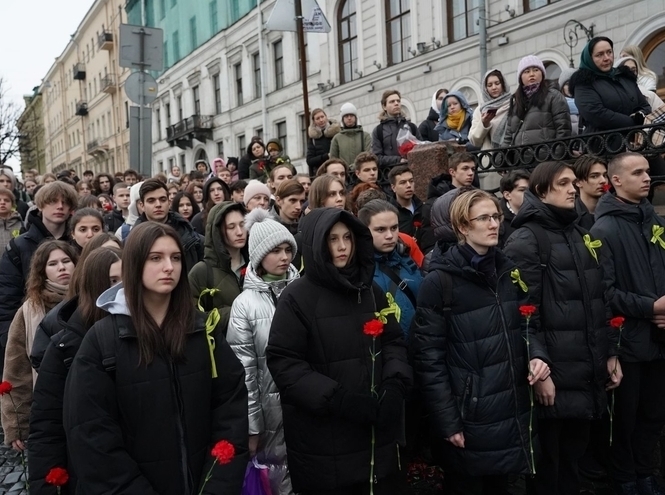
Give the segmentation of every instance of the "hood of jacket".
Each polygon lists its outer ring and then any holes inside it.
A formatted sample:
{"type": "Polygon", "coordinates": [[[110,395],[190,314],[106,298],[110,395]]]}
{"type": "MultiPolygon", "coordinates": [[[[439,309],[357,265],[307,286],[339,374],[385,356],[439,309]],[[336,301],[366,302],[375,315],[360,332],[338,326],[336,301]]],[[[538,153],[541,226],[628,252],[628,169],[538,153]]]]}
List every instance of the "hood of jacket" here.
{"type": "Polygon", "coordinates": [[[465,97],[461,92],[457,91],[452,91],[445,96],[441,106],[440,115],[440,121],[445,122],[448,116],[447,99],[451,97],[456,97],[460,103],[463,109],[466,113],[466,119],[470,119],[473,115],[473,111],[470,106],[465,97]]]}
{"type": "Polygon", "coordinates": [[[427,118],[427,120],[432,120],[430,121],[438,122],[439,118],[439,111],[432,108],[430,108],[429,111],[427,118]]]}
{"type": "MultiPolygon", "coordinates": [[[[470,279],[477,279],[478,273],[461,253],[459,245],[455,245],[443,253],[439,250],[434,251],[432,257],[429,268],[430,272],[436,269],[440,269],[450,273],[456,275],[470,279]]],[[[512,271],[518,266],[500,250],[495,248],[494,251],[497,277],[508,271],[512,271]]]]}
{"type": "Polygon", "coordinates": [[[437,198],[449,191],[452,187],[451,177],[448,173],[444,173],[439,175],[432,178],[428,185],[427,199],[437,198]]]}
{"type": "Polygon", "coordinates": [[[362,223],[349,212],[335,208],[316,208],[303,218],[301,224],[303,260],[307,278],[313,280],[320,285],[338,290],[358,290],[340,272],[333,264],[327,241],[328,234],[332,227],[338,222],[344,223],[354,235],[354,254],[353,259],[359,266],[361,284],[370,287],[372,283],[374,271],[373,244],[371,233],[362,223]]]}
{"type": "Polygon", "coordinates": [[[208,200],[209,196],[209,191],[211,186],[216,183],[220,184],[224,192],[224,197],[226,201],[230,200],[232,195],[228,184],[221,179],[213,176],[207,180],[204,184],[203,189],[203,204],[205,205],[208,200]]]}
{"type": "Polygon", "coordinates": [[[437,240],[443,240],[447,242],[456,242],[457,238],[452,227],[450,216],[450,207],[459,194],[459,189],[454,188],[447,192],[438,198],[433,204],[430,215],[433,232],[437,240]]]}
{"type": "Polygon", "coordinates": [[[139,192],[143,182],[139,182],[130,187],[130,204],[128,208],[128,216],[125,221],[128,225],[133,226],[136,222],[139,217],[137,203],[140,199],[139,192]]]}
{"type": "Polygon", "coordinates": [[[628,221],[637,223],[650,220],[655,213],[652,205],[648,200],[644,199],[638,204],[627,203],[621,200],[616,195],[607,193],[602,195],[597,204],[594,214],[596,221],[605,216],[618,216],[623,217],[628,221]]]}
{"type": "Polygon", "coordinates": [[[267,153],[268,146],[271,144],[275,144],[278,146],[280,155],[284,150],[279,139],[275,138],[274,138],[272,139],[271,139],[267,142],[265,147],[267,153]]]}
{"type": "Polygon", "coordinates": [[[296,268],[292,263],[289,267],[284,280],[268,282],[262,279],[255,271],[252,264],[248,263],[243,284],[243,290],[251,290],[259,292],[272,292],[277,297],[279,297],[288,284],[299,278],[300,276],[296,268]]]}
{"type": "MultiPolygon", "coordinates": [[[[230,255],[223,241],[221,227],[227,214],[233,211],[238,211],[244,215],[245,211],[244,207],[238,203],[227,201],[214,206],[210,211],[208,215],[205,229],[204,260],[221,269],[231,271],[230,266],[231,260],[230,255]]],[[[248,259],[246,251],[243,254],[246,260],[248,259]]],[[[243,251],[247,249],[246,245],[243,251]]]]}
{"type": "Polygon", "coordinates": [[[349,135],[358,133],[362,134],[364,132],[362,126],[359,124],[355,125],[357,126],[346,128],[347,127],[341,128],[341,129],[339,133],[345,135],[349,135]]]}
{"type": "Polygon", "coordinates": [[[120,283],[111,287],[102,293],[97,299],[96,304],[99,308],[104,310],[111,314],[117,314],[130,316],[129,309],[126,300],[123,285],[124,284],[120,283]]]}
{"type": "MultiPolygon", "coordinates": [[[[41,238],[53,238],[53,236],[43,223],[41,212],[37,209],[35,209],[30,211],[26,218],[25,224],[29,226],[27,232],[29,236],[34,238],[34,235],[29,232],[34,231],[36,230],[41,238]]],[[[64,234],[62,238],[65,239],[68,237],[69,230],[67,227],[64,234]]]]}
{"type": "Polygon", "coordinates": [[[329,124],[323,130],[321,129],[313,123],[309,125],[308,131],[308,135],[310,139],[319,139],[323,137],[331,138],[335,135],[340,132],[341,128],[339,123],[333,119],[329,119],[329,124]]]}
{"type": "Polygon", "coordinates": [[[616,80],[622,78],[627,78],[636,82],[637,82],[637,78],[628,67],[624,66],[616,68],[616,75],[614,79],[608,76],[604,76],[590,70],[581,68],[576,71],[571,77],[569,81],[569,91],[573,97],[576,85],[593,85],[598,80],[609,80],[607,81],[616,80]]]}
{"type": "Polygon", "coordinates": [[[560,230],[566,227],[559,221],[551,210],[537,197],[530,191],[525,191],[523,203],[513,221],[512,226],[517,229],[528,222],[535,222],[549,230],[560,230]]]}
{"type": "Polygon", "coordinates": [[[396,122],[398,126],[404,124],[402,123],[409,122],[405,115],[401,113],[397,116],[393,116],[389,114],[383,109],[379,115],[379,120],[381,123],[396,122]]]}
{"type": "Polygon", "coordinates": [[[15,210],[11,212],[10,216],[6,219],[4,221],[7,226],[8,229],[11,229],[13,226],[18,225],[22,225],[23,222],[20,213],[15,210]]]}
{"type": "Polygon", "coordinates": [[[437,120],[440,112],[440,110],[437,104],[437,94],[441,91],[448,91],[444,89],[446,88],[439,88],[433,94],[431,102],[430,110],[430,117],[434,112],[437,116],[437,120]]]}

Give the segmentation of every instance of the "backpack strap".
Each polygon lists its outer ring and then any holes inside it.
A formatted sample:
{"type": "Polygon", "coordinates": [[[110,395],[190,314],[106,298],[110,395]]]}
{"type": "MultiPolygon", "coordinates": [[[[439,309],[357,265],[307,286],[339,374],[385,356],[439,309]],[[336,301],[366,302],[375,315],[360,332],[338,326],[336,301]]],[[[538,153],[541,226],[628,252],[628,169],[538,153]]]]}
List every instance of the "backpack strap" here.
{"type": "Polygon", "coordinates": [[[541,225],[535,222],[526,222],[523,226],[530,230],[535,236],[538,247],[541,269],[544,272],[549,262],[551,251],[551,244],[548,235],[541,225]]]}
{"type": "Polygon", "coordinates": [[[444,316],[447,318],[451,310],[452,303],[453,289],[452,279],[451,275],[447,272],[443,270],[438,269],[435,270],[438,275],[441,284],[443,297],[443,303],[442,307],[444,316]]]}
{"type": "Polygon", "coordinates": [[[22,264],[19,250],[17,244],[16,246],[15,238],[12,238],[6,247],[6,251],[9,258],[12,263],[18,270],[22,272],[22,264]]]}
{"type": "Polygon", "coordinates": [[[98,331],[98,340],[102,356],[102,364],[106,372],[115,380],[116,362],[116,338],[118,334],[118,324],[119,326],[117,315],[111,315],[111,325],[105,325],[102,331],[98,331]]]}
{"type": "Polygon", "coordinates": [[[415,310],[417,307],[416,297],[408,286],[407,282],[399,277],[391,268],[383,263],[379,263],[379,268],[381,272],[388,276],[395,286],[395,289],[403,292],[407,297],[415,310]]]}

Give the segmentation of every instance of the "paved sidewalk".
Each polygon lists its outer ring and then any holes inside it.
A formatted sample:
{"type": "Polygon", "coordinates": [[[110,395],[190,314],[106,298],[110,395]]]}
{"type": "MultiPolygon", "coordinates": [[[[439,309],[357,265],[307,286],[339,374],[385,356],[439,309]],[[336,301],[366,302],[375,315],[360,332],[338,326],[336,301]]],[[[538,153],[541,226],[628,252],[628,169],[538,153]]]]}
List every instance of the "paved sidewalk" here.
{"type": "Polygon", "coordinates": [[[0,495],[27,495],[28,493],[25,484],[25,480],[23,474],[23,468],[21,464],[20,454],[4,444],[4,438],[0,429],[0,495]]]}

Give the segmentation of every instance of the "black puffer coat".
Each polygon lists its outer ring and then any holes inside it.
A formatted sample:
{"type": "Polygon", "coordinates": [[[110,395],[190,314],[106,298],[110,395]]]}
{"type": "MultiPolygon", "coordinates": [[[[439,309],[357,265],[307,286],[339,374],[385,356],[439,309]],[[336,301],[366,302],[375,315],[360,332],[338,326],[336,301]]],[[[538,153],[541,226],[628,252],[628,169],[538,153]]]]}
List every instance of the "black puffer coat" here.
{"type": "MultiPolygon", "coordinates": [[[[477,476],[528,472],[531,461],[529,450],[529,401],[524,320],[517,309],[526,296],[512,280],[510,274],[517,266],[496,249],[497,283],[493,286],[469,264],[457,245],[444,254],[433,258],[430,272],[421,286],[418,296],[418,308],[412,329],[411,347],[417,383],[430,418],[431,430],[435,437],[434,445],[440,450],[444,467],[460,473],[477,476]],[[448,319],[443,314],[443,289],[439,269],[449,274],[454,289],[448,319]],[[455,447],[445,440],[458,432],[464,432],[465,449],[455,447]]],[[[531,358],[544,357],[533,351],[531,358]]]]}
{"type": "Polygon", "coordinates": [[[323,131],[312,122],[308,129],[308,138],[306,161],[309,168],[310,176],[314,177],[319,167],[328,159],[332,140],[334,136],[340,132],[340,124],[333,120],[330,120],[328,125],[323,131]]]}
{"type": "MultiPolygon", "coordinates": [[[[540,326],[533,345],[542,345],[547,355],[556,392],[554,406],[540,408],[540,415],[547,418],[590,419],[599,417],[605,411],[606,399],[605,386],[609,377],[607,370],[609,340],[614,332],[608,326],[609,315],[604,300],[602,281],[602,270],[585,244],[582,236],[587,232],[576,225],[574,211],[570,221],[563,220],[528,190],[522,206],[511,225],[517,229],[506,242],[504,252],[518,265],[523,280],[529,288],[528,297],[530,303],[538,307],[538,318],[533,321],[540,326]],[[537,223],[544,229],[550,243],[550,255],[545,271],[541,269],[539,251],[542,247],[531,230],[523,225],[530,222],[537,223]]],[[[616,354],[615,344],[611,350],[616,354]]]]}
{"type": "Polygon", "coordinates": [[[595,211],[596,221],[591,230],[592,235],[602,241],[603,245],[600,250],[601,263],[603,267],[606,297],[613,313],[626,317],[621,337],[620,357],[627,362],[644,362],[665,358],[665,342],[662,330],[651,323],[654,302],[665,294],[665,251],[658,242],[651,242],[654,226],[665,227],[665,221],[655,213],[652,205],[645,199],[638,205],[625,203],[612,194],[605,194],[600,198],[595,211]]]}
{"type": "Polygon", "coordinates": [[[438,123],[440,117],[439,112],[434,109],[430,107],[428,117],[419,125],[418,130],[422,139],[428,141],[433,142],[437,142],[439,139],[439,132],[434,130],[434,129],[438,123]]]}
{"type": "Polygon", "coordinates": [[[114,233],[125,223],[125,219],[122,214],[122,210],[114,209],[112,211],[104,215],[103,220],[108,232],[114,233]]]}
{"type": "MultiPolygon", "coordinates": [[[[372,238],[369,230],[348,212],[333,208],[314,209],[303,221],[302,230],[305,275],[288,286],[281,295],[273,319],[267,351],[268,366],[280,393],[283,411],[284,429],[293,487],[296,492],[342,489],[369,480],[371,433],[370,425],[352,421],[332,412],[333,398],[340,389],[353,393],[370,394],[371,356],[372,338],[363,334],[363,324],[375,318],[375,312],[387,307],[385,295],[372,281],[374,271],[372,238]],[[360,285],[354,285],[332,265],[326,235],[337,221],[345,223],[353,232],[355,239],[355,254],[360,272],[360,285]]],[[[391,314],[381,337],[377,338],[376,384],[379,391],[386,380],[398,383],[405,394],[412,383],[412,371],[409,365],[400,326],[391,314]]],[[[397,468],[396,432],[376,431],[375,475],[380,480],[397,468]]]]}
{"type": "Polygon", "coordinates": [[[224,439],[234,445],[237,454],[230,464],[215,466],[203,493],[240,495],[248,459],[248,402],[243,369],[218,327],[215,331],[216,346],[214,353],[219,378],[212,378],[211,360],[204,326],[205,315],[198,312],[187,336],[183,363],[178,363],[157,355],[149,366],[139,366],[139,353],[135,330],[130,317],[123,314],[114,314],[99,321],[87,332],[71,367],[66,384],[63,416],[69,451],[79,479],[77,494],[105,494],[186,495],[198,493],[200,485],[213,462],[210,452],[215,443],[224,439]],[[100,334],[111,331],[115,337],[116,369],[113,375],[104,369],[100,334]]]}
{"type": "Polygon", "coordinates": [[[398,134],[401,129],[409,130],[416,139],[421,139],[417,127],[403,116],[397,118],[389,116],[383,111],[380,119],[380,123],[375,127],[372,133],[372,153],[378,157],[379,161],[378,166],[381,168],[389,168],[400,163],[402,159],[399,153],[399,146],[396,141],[398,134]]]}
{"type": "Polygon", "coordinates": [[[531,105],[522,121],[515,111],[515,98],[512,99],[507,118],[507,123],[503,146],[513,146],[532,145],[545,141],[569,137],[572,133],[569,107],[565,98],[561,93],[553,88],[549,88],[544,101],[540,106],[531,105]]]}

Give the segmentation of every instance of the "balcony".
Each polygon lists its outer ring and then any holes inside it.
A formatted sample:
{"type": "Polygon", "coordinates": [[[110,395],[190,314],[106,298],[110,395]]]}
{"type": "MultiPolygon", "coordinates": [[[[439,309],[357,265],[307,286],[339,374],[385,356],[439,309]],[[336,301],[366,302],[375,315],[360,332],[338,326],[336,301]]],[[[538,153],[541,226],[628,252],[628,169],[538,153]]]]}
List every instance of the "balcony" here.
{"type": "Polygon", "coordinates": [[[104,50],[113,50],[113,33],[109,31],[103,31],[98,37],[98,45],[99,49],[104,50]]]}
{"type": "Polygon", "coordinates": [[[167,142],[172,146],[177,146],[182,149],[192,148],[194,139],[203,142],[212,138],[212,130],[213,116],[194,115],[173,125],[167,127],[167,142]]]}
{"type": "Polygon", "coordinates": [[[100,80],[101,89],[104,93],[108,94],[112,94],[116,93],[117,89],[116,80],[115,75],[107,75],[100,80]]]}
{"type": "Polygon", "coordinates": [[[105,143],[98,139],[94,139],[89,141],[88,142],[86,148],[87,153],[90,155],[95,156],[99,154],[103,155],[106,154],[109,148],[108,144],[105,143]]]}
{"type": "Polygon", "coordinates": [[[80,116],[84,116],[88,115],[88,106],[87,102],[83,101],[81,101],[76,103],[76,115],[80,116]]]}
{"type": "Polygon", "coordinates": [[[86,78],[86,73],[85,64],[83,63],[76,63],[73,67],[73,79],[76,80],[85,80],[86,78]]]}

